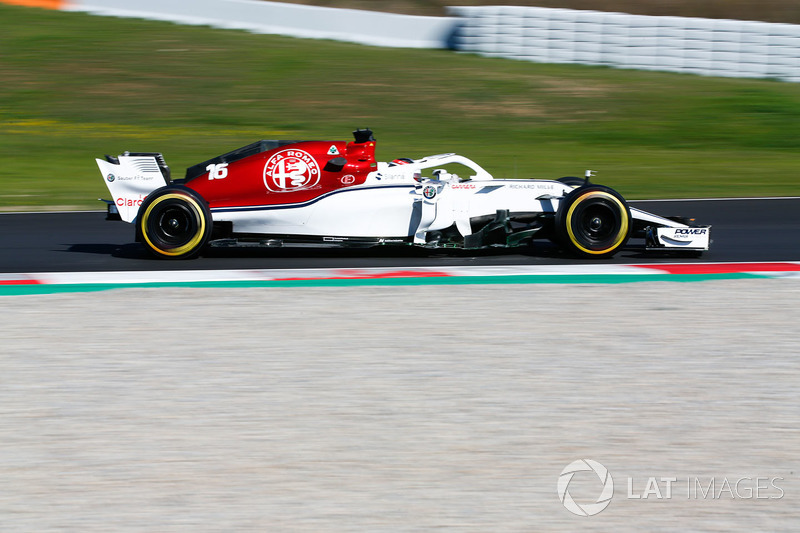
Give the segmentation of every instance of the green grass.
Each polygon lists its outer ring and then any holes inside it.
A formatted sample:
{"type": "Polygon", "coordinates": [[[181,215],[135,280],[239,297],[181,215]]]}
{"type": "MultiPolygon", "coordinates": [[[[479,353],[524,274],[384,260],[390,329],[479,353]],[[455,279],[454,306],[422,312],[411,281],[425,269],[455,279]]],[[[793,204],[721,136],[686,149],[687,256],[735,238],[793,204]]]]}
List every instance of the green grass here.
{"type": "Polygon", "coordinates": [[[599,172],[596,181],[616,188],[628,198],[775,195],[800,195],[800,85],[764,80],[738,80],[580,66],[546,65],[478,57],[446,51],[382,49],[335,42],[295,39],[129,19],[118,19],[0,5],[0,210],[64,207],[102,208],[95,198],[108,196],[93,158],[125,151],[162,151],[177,177],[186,167],[262,138],[317,139],[349,139],[352,129],[368,126],[376,130],[379,160],[454,151],[475,159],[497,177],[540,178],[579,175],[588,167],[599,172]]]}

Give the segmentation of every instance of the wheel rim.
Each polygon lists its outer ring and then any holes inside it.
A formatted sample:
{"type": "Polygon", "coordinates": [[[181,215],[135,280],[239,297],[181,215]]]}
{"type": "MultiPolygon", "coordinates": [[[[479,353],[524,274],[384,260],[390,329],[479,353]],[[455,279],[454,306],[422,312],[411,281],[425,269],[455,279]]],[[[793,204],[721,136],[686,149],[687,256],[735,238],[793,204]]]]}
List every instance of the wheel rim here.
{"type": "Polygon", "coordinates": [[[621,224],[620,218],[617,213],[612,207],[605,204],[596,203],[587,207],[576,214],[576,232],[582,240],[594,246],[601,246],[610,238],[616,234],[616,230],[621,224]]]}
{"type": "Polygon", "coordinates": [[[171,247],[178,247],[184,245],[191,240],[197,231],[198,226],[190,210],[185,205],[168,205],[155,214],[154,227],[154,235],[161,241],[171,247]]]}
{"type": "Polygon", "coordinates": [[[619,199],[604,191],[595,191],[577,199],[567,212],[567,228],[571,242],[582,252],[595,255],[608,253],[624,243],[628,233],[629,219],[626,208],[619,199]]]}

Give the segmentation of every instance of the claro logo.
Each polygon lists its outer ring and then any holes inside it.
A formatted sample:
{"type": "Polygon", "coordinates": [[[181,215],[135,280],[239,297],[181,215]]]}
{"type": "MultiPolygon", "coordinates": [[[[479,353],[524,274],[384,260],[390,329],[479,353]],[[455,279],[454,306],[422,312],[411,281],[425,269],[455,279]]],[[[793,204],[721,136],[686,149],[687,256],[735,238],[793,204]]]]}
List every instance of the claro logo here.
{"type": "Polygon", "coordinates": [[[121,197],[116,199],[116,205],[119,207],[140,207],[145,197],[141,195],[137,198],[131,198],[121,197]]]}
{"type": "Polygon", "coordinates": [[[703,235],[707,234],[708,230],[707,228],[679,228],[675,230],[675,235],[703,235]]]}

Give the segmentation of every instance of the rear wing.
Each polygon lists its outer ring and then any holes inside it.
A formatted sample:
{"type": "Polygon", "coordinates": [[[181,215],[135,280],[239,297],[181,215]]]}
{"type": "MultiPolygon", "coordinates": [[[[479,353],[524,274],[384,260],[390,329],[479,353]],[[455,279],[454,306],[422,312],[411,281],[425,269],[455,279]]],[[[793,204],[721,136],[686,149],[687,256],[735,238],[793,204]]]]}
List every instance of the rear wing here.
{"type": "Polygon", "coordinates": [[[143,201],[152,191],[165,186],[171,181],[169,169],[161,153],[137,153],[125,152],[117,157],[105,156],[105,159],[95,159],[112,199],[108,204],[109,213],[118,212],[120,219],[126,222],[133,222],[143,201]]]}

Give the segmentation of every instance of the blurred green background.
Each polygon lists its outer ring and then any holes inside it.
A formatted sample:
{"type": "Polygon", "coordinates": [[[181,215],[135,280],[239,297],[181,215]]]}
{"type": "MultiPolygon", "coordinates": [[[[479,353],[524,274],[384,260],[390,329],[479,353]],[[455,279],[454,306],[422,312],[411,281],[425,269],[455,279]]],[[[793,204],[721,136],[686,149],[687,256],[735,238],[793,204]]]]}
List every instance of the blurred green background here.
{"type": "Polygon", "coordinates": [[[549,178],[581,174],[589,168],[599,172],[595,181],[614,187],[628,198],[800,195],[800,84],[763,80],[744,80],[566,65],[546,65],[480,57],[448,51],[374,48],[338,42],[296,39],[157,22],[48,11],[0,4],[0,157],[3,167],[0,191],[0,210],[103,208],[96,198],[108,196],[93,158],[125,151],[162,151],[177,178],[186,167],[262,138],[349,140],[355,127],[372,127],[378,140],[378,160],[455,151],[475,160],[499,178],[549,178]]]}

